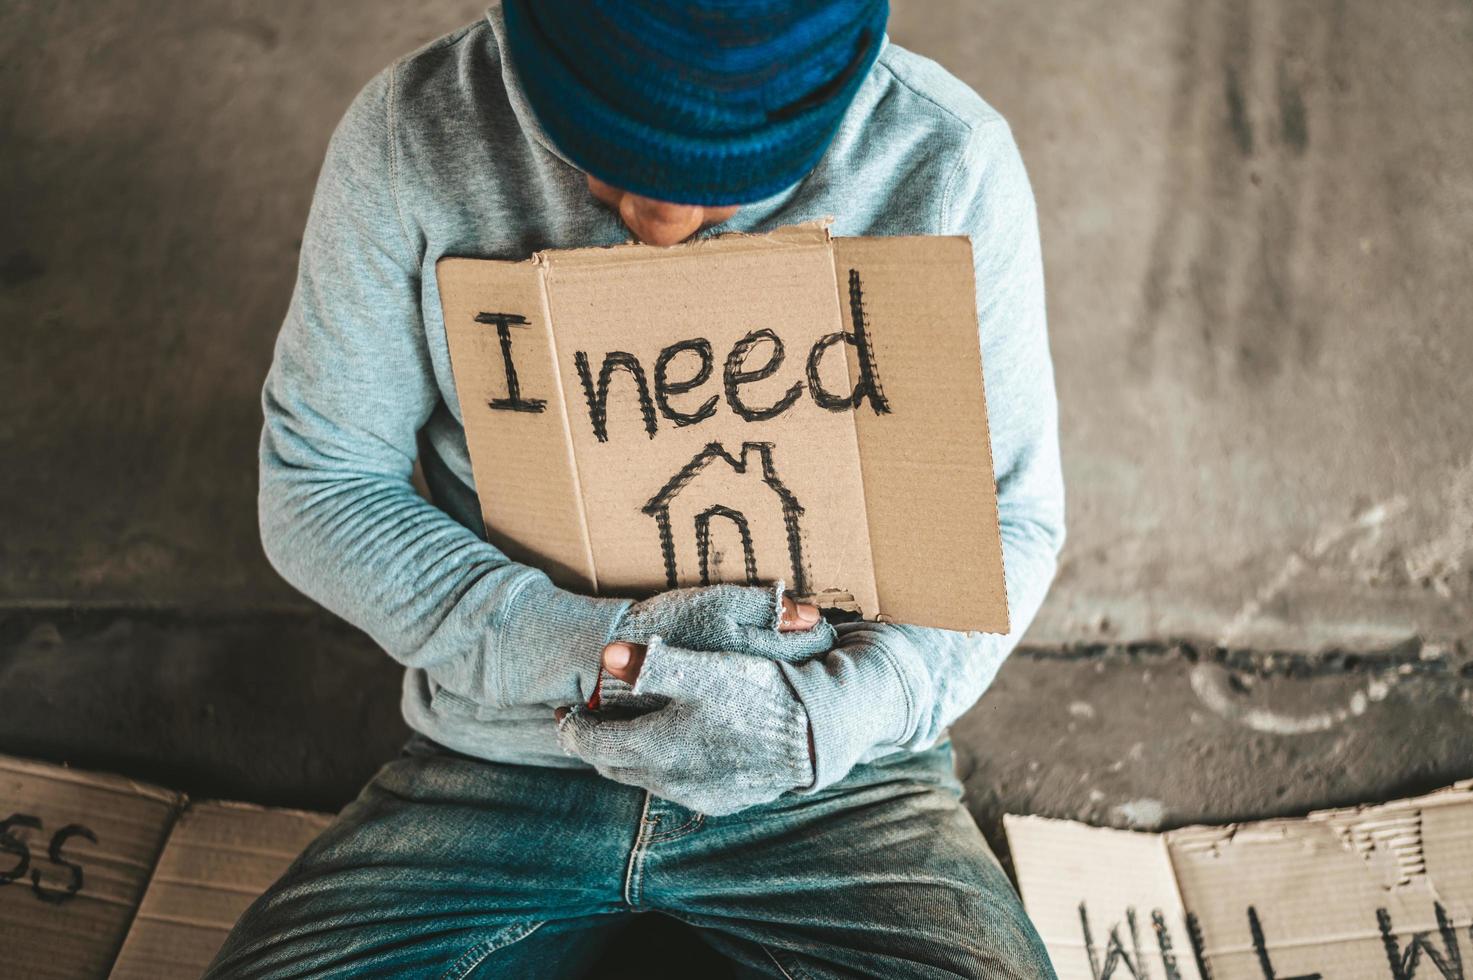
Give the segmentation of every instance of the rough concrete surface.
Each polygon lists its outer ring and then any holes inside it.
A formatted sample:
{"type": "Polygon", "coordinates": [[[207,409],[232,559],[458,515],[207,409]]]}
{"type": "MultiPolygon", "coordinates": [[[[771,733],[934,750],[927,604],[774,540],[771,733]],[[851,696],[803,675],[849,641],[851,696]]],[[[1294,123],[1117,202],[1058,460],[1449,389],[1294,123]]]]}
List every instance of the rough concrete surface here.
{"type": "MultiPolygon", "coordinates": [[[[892,38],[950,66],[1010,119],[1034,178],[1044,236],[1070,507],[1070,538],[1055,591],[1022,653],[956,731],[971,807],[988,829],[1006,807],[1138,828],[1257,817],[1414,792],[1473,774],[1473,554],[1473,7],[1463,0],[1143,0],[1139,3],[895,0],[892,38]]],[[[466,2],[322,4],[20,1],[0,10],[0,438],[0,751],[124,771],[198,793],[320,808],[342,803],[398,743],[397,669],[362,636],[316,613],[274,575],[259,551],[254,513],[257,395],[292,282],[300,231],[329,131],[356,90],[393,57],[477,15],[466,2]]]]}

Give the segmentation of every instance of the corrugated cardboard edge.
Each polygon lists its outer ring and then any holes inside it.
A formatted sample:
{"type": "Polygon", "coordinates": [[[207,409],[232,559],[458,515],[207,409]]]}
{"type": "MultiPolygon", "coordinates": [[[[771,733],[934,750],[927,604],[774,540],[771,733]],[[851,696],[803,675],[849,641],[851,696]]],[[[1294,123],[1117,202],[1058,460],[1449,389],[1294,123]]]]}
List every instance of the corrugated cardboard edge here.
{"type": "Polygon", "coordinates": [[[1274,835],[1283,828],[1307,825],[1325,825],[1341,832],[1355,826],[1372,827],[1380,820],[1391,819],[1400,814],[1419,812],[1444,806],[1465,805],[1473,801],[1473,778],[1459,781],[1424,795],[1382,802],[1311,811],[1303,817],[1272,818],[1264,820],[1216,825],[1192,825],[1160,833],[1183,847],[1203,847],[1230,841],[1242,835],[1274,835]]]}
{"type": "Polygon", "coordinates": [[[311,818],[331,817],[332,814],[321,811],[287,807],[274,807],[242,801],[228,800],[210,798],[204,799],[194,799],[183,795],[183,804],[179,816],[183,817],[196,810],[206,807],[238,811],[242,813],[263,813],[278,814],[292,817],[311,818]]]}
{"type": "Polygon", "coordinates": [[[69,765],[43,763],[12,756],[0,755],[0,772],[6,772],[60,782],[68,782],[140,796],[175,807],[176,811],[180,809],[185,798],[181,793],[119,775],[75,769],[69,765]]]}
{"type": "Polygon", "coordinates": [[[1304,819],[1313,820],[1328,820],[1355,817],[1393,810],[1413,808],[1418,809],[1448,805],[1461,805],[1473,798],[1473,778],[1469,778],[1420,796],[1385,802],[1311,811],[1304,819]]]}
{"type": "MultiPolygon", "coordinates": [[[[1441,809],[1473,805],[1473,779],[1467,779],[1423,795],[1384,802],[1311,811],[1307,816],[1215,825],[1193,825],[1159,833],[1127,831],[1029,815],[1004,815],[1003,823],[1013,856],[1025,908],[1030,906],[1030,888],[1024,882],[1038,879],[1037,871],[1055,872],[1048,855],[1040,855],[1029,839],[1036,828],[1071,828],[1079,833],[1114,838],[1124,835],[1155,839],[1165,848],[1178,906],[1191,916],[1199,910],[1187,908],[1179,861],[1205,853],[1216,854],[1230,847],[1304,838],[1306,830],[1329,830],[1345,851],[1370,863],[1375,859],[1396,865],[1401,879],[1384,883],[1385,899],[1395,902],[1399,889],[1424,887],[1434,899],[1439,895],[1422,851],[1422,835],[1408,833],[1407,821],[1441,809]]],[[[1375,944],[1377,952],[1368,961],[1383,965],[1380,936],[1370,926],[1357,931],[1326,938],[1325,946],[1348,950],[1351,943],[1375,944]]],[[[1242,956],[1243,949],[1209,951],[1208,962],[1216,972],[1221,966],[1214,957],[1227,954],[1242,956]]],[[[1398,920],[1396,934],[1410,934],[1417,926],[1398,920]]],[[[1045,914],[1035,895],[1029,915],[1045,914]]],[[[1466,905],[1453,913],[1469,914],[1466,905]]],[[[1071,941],[1057,945],[1071,947],[1080,945],[1071,941]]]]}
{"type": "Polygon", "coordinates": [[[640,263],[663,260],[667,255],[714,250],[742,250],[753,248],[807,247],[831,242],[831,216],[812,221],[779,227],[765,232],[736,232],[714,233],[673,245],[653,250],[647,245],[632,240],[612,245],[564,249],[538,250],[527,260],[549,269],[561,264],[578,265],[594,262],[640,263]]]}

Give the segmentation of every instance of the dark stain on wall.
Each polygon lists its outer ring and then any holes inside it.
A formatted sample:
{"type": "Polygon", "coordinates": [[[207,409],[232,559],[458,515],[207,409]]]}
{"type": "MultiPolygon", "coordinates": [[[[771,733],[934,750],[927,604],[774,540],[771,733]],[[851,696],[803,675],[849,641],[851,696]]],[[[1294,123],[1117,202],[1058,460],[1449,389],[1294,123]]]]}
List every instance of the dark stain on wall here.
{"type": "Polygon", "coordinates": [[[1290,3],[1249,0],[1204,5],[1187,1],[1180,7],[1176,89],[1167,123],[1170,158],[1161,179],[1160,210],[1140,291],[1140,312],[1129,357],[1134,374],[1149,376],[1163,347],[1176,350],[1196,343],[1187,360],[1197,366],[1193,380],[1210,393],[1225,383],[1260,387],[1276,382],[1288,367],[1312,363],[1324,317],[1314,297],[1315,286],[1295,276],[1308,257],[1303,250],[1305,215],[1311,220],[1320,170],[1310,144],[1312,116],[1324,107],[1317,81],[1332,57],[1334,8],[1304,0],[1290,3]]]}
{"type": "Polygon", "coordinates": [[[37,256],[24,248],[9,253],[0,264],[0,284],[7,288],[15,287],[39,278],[45,273],[45,266],[37,256]]]}

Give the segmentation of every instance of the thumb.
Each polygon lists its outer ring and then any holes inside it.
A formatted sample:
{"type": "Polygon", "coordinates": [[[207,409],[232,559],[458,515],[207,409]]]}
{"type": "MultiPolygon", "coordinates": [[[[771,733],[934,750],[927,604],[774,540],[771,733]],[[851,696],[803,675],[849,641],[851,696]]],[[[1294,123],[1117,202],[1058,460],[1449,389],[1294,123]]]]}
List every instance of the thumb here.
{"type": "Polygon", "coordinates": [[[582,708],[576,707],[562,713],[557,724],[557,738],[564,749],[601,769],[610,766],[648,768],[660,764],[668,755],[673,736],[671,727],[675,719],[670,711],[663,709],[630,718],[607,718],[582,708]]]}
{"type": "Polygon", "coordinates": [[[619,641],[604,646],[602,653],[602,665],[604,670],[613,677],[632,685],[637,680],[646,656],[646,645],[619,641]]]}
{"type": "Polygon", "coordinates": [[[645,654],[638,679],[633,688],[635,695],[652,694],[676,700],[697,690],[717,655],[697,652],[670,645],[658,636],[653,636],[645,654]]]}

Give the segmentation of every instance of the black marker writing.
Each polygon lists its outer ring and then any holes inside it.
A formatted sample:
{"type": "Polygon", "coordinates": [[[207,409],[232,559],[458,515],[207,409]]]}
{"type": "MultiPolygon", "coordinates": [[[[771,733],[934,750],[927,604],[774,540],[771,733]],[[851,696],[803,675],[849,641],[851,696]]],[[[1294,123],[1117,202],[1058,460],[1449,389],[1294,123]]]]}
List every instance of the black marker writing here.
{"type": "Polygon", "coordinates": [[[1126,950],[1120,938],[1118,923],[1110,929],[1103,962],[1095,945],[1085,903],[1080,903],[1079,910],[1086,951],[1093,980],[1109,980],[1114,976],[1117,966],[1123,966],[1135,980],[1147,980],[1148,975],[1141,954],[1135,909],[1131,907],[1125,911],[1134,953],[1134,959],[1126,950]]]}
{"type": "MultiPolygon", "coordinates": [[[[893,410],[880,384],[879,372],[863,306],[862,284],[857,270],[850,270],[850,309],[852,329],[824,335],[813,344],[806,361],[806,375],[793,382],[770,406],[753,405],[744,387],[776,376],[786,361],[786,344],[773,328],[750,330],[732,346],[724,361],[722,383],[724,397],[734,414],[750,423],[772,420],[792,409],[807,388],[817,405],[831,412],[851,411],[867,400],[876,414],[888,414],[893,410]],[[860,376],[852,391],[840,395],[826,390],[820,377],[823,358],[829,350],[847,344],[855,347],[860,376]],[[767,357],[759,364],[752,363],[761,359],[764,346],[767,357]]],[[[574,361],[587,399],[592,427],[599,442],[608,442],[607,421],[609,384],[613,371],[623,370],[633,378],[645,429],[652,439],[657,433],[657,411],[678,427],[695,425],[716,415],[719,398],[712,394],[691,409],[679,408],[672,399],[695,391],[710,381],[716,359],[710,339],[698,337],[669,344],[659,352],[654,365],[653,393],[647,381],[644,366],[634,354],[617,350],[606,354],[595,380],[587,351],[575,352],[574,361]],[[696,356],[693,372],[682,380],[670,377],[677,358],[686,352],[696,356]]],[[[484,314],[477,317],[498,325],[511,397],[491,403],[496,407],[525,411],[543,411],[544,402],[521,397],[512,360],[509,326],[527,322],[515,314],[484,314]]]]}
{"type": "MultiPolygon", "coordinates": [[[[669,588],[677,587],[680,579],[671,510],[673,502],[709,466],[723,464],[739,475],[760,474],[761,481],[775,496],[781,509],[790,567],[792,591],[796,594],[807,593],[807,577],[802,546],[801,519],[805,509],[776,473],[773,457],[774,444],[766,442],[743,442],[740,458],[734,457],[718,442],[709,444],[668,480],[640,510],[653,518],[657,525],[669,588]]],[[[748,583],[756,582],[757,570],[751,531],[747,516],[729,506],[714,502],[697,514],[695,530],[701,584],[709,584],[710,525],[713,517],[722,517],[736,523],[742,542],[748,583]]]]}
{"type": "Polygon", "coordinates": [[[492,409],[533,413],[542,413],[547,405],[545,399],[526,399],[522,397],[519,380],[512,354],[511,325],[528,326],[530,321],[518,314],[482,312],[475,315],[476,322],[495,325],[499,338],[508,393],[506,398],[491,399],[488,403],[492,409]]]}
{"type": "Polygon", "coordinates": [[[1157,943],[1161,954],[1166,980],[1181,980],[1181,974],[1178,968],[1169,929],[1161,909],[1154,909],[1151,915],[1153,930],[1157,938],[1157,943]]]}
{"type": "Polygon", "coordinates": [[[740,386],[771,377],[779,370],[785,358],[785,347],[780,337],[771,329],[764,328],[750,332],[734,345],[726,361],[724,376],[726,398],[733,411],[746,421],[765,421],[776,417],[791,407],[802,394],[803,384],[796,381],[779,400],[767,408],[753,408],[744,403],[740,394],[740,386]],[[772,354],[762,367],[748,369],[745,364],[753,350],[763,342],[772,344],[772,354]]]}
{"type": "Polygon", "coordinates": [[[696,424],[715,414],[718,398],[714,395],[710,396],[693,412],[680,412],[669,403],[670,396],[688,392],[704,384],[711,376],[714,361],[711,342],[698,338],[670,345],[663,349],[657,359],[655,370],[655,398],[662,414],[679,426],[696,424]],[[698,354],[700,365],[695,374],[685,381],[673,382],[668,379],[668,369],[673,359],[686,350],[698,354]]]}
{"type": "Polygon", "coordinates": [[[600,368],[596,387],[593,379],[587,354],[579,350],[575,355],[575,365],[584,389],[589,409],[591,425],[598,441],[607,443],[607,406],[610,381],[614,369],[621,369],[629,373],[635,382],[640,409],[648,436],[653,439],[657,431],[657,424],[649,387],[643,368],[636,356],[628,352],[614,351],[607,354],[600,368]]]}
{"type": "Polygon", "coordinates": [[[17,855],[17,862],[10,868],[0,872],[0,885],[8,884],[25,876],[30,866],[30,851],[28,846],[11,832],[11,828],[22,827],[39,831],[42,827],[40,819],[30,815],[15,813],[0,823],[0,850],[17,855]]]}
{"type": "Polygon", "coordinates": [[[710,525],[713,517],[720,517],[730,521],[737,527],[743,551],[745,578],[745,584],[752,585],[759,584],[754,544],[748,520],[741,512],[727,506],[716,504],[696,515],[695,523],[700,585],[707,586],[713,584],[710,565],[711,533],[710,525]]]}
{"type": "MultiPolygon", "coordinates": [[[[1413,933],[1404,950],[1399,942],[1389,913],[1384,907],[1375,911],[1380,934],[1392,980],[1418,980],[1418,968],[1427,962],[1436,973],[1435,977],[1424,974],[1423,980],[1467,980],[1456,927],[1442,904],[1437,901],[1434,905],[1439,943],[1427,931],[1413,933]]],[[[1102,957],[1093,935],[1086,904],[1080,903],[1079,910],[1083,941],[1093,980],[1148,980],[1151,972],[1142,952],[1135,908],[1126,908],[1126,921],[1130,938],[1130,950],[1121,938],[1119,924],[1112,925],[1102,957]]],[[[1256,907],[1249,906],[1246,911],[1254,956],[1263,980],[1323,980],[1320,972],[1281,976],[1271,958],[1262,919],[1256,907]]],[[[1166,980],[1181,980],[1181,973],[1168,924],[1160,908],[1150,914],[1166,980]]],[[[1213,980],[1200,920],[1195,913],[1187,913],[1185,920],[1192,953],[1201,980],[1213,980]]]]}
{"type": "Polygon", "coordinates": [[[1441,952],[1434,946],[1426,932],[1414,933],[1405,951],[1400,949],[1389,912],[1385,908],[1377,910],[1377,918],[1381,936],[1390,967],[1393,980],[1414,980],[1422,955],[1426,956],[1443,980],[1466,980],[1456,931],[1442,904],[1438,901],[1434,906],[1438,928],[1444,948],[1441,952]]]}
{"type": "Polygon", "coordinates": [[[1279,977],[1273,965],[1266,944],[1265,936],[1256,907],[1248,906],[1247,915],[1254,947],[1264,980],[1321,980],[1321,974],[1317,973],[1297,975],[1293,977],[1279,977]]]}
{"type": "Polygon", "coordinates": [[[71,838],[81,836],[95,844],[99,841],[93,831],[80,824],[68,824],[52,835],[47,852],[49,861],[54,865],[69,870],[69,883],[65,889],[55,890],[43,887],[41,869],[32,867],[30,844],[11,831],[22,828],[40,832],[44,828],[41,819],[29,814],[13,813],[0,824],[0,850],[17,856],[12,867],[0,871],[0,887],[13,883],[29,875],[32,891],[37,898],[50,904],[60,904],[74,897],[83,887],[83,868],[78,864],[65,858],[61,852],[71,838]]]}
{"type": "Polygon", "coordinates": [[[99,840],[91,830],[79,824],[71,824],[62,828],[53,835],[48,848],[48,855],[51,862],[56,865],[70,870],[70,881],[65,890],[53,891],[41,887],[41,874],[38,868],[32,871],[33,892],[43,901],[53,904],[59,904],[71,898],[79,892],[83,884],[83,872],[81,866],[62,857],[62,848],[72,836],[81,836],[95,844],[99,840]]]}
{"type": "Polygon", "coordinates": [[[1189,939],[1193,950],[1195,962],[1202,980],[1213,980],[1211,972],[1206,962],[1205,943],[1200,921],[1195,913],[1189,913],[1185,916],[1189,939]]]}
{"type": "Polygon", "coordinates": [[[807,382],[815,403],[830,411],[839,412],[858,408],[861,402],[868,399],[875,414],[886,414],[892,411],[881,386],[878,369],[869,334],[863,303],[862,283],[858,270],[852,268],[849,272],[849,287],[851,330],[827,334],[816,343],[810,352],[807,363],[807,382]],[[842,342],[855,346],[859,367],[859,379],[852,392],[846,395],[836,395],[824,389],[820,376],[820,367],[823,356],[829,348],[842,342]]]}

